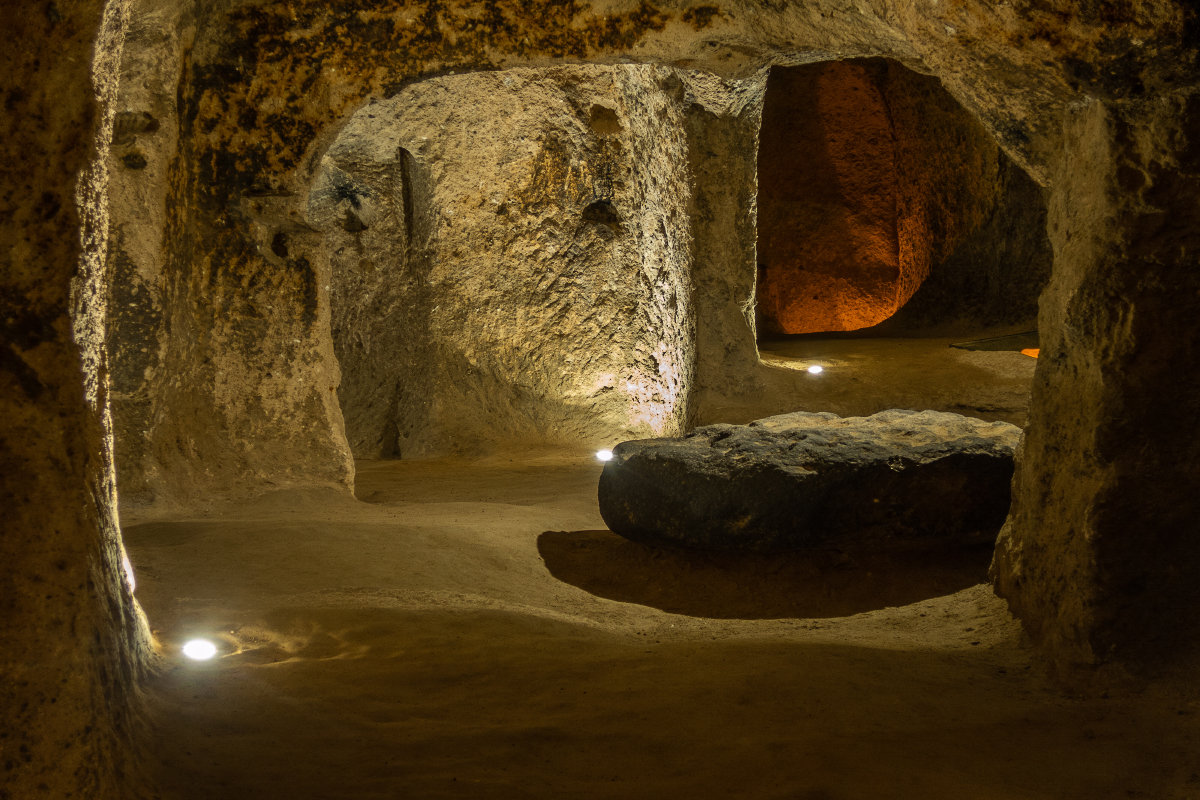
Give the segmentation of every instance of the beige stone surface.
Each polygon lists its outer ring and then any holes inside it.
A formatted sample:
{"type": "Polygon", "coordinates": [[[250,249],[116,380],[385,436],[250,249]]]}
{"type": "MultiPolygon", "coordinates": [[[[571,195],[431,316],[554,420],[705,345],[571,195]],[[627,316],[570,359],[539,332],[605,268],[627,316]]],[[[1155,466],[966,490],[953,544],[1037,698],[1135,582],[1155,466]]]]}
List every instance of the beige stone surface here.
{"type": "Polygon", "coordinates": [[[134,0],[131,8],[115,104],[114,140],[108,154],[109,202],[114,220],[109,232],[108,296],[109,314],[107,337],[111,358],[112,408],[117,444],[115,456],[122,497],[126,502],[151,500],[158,478],[158,466],[150,454],[155,401],[165,382],[163,358],[167,347],[167,302],[171,280],[166,268],[172,161],[178,149],[177,88],[187,30],[182,5],[158,0],[134,0]]]}
{"type": "Polygon", "coordinates": [[[695,355],[690,276],[689,190],[681,83],[672,70],[648,67],[566,67],[444,77],[416,84],[385,101],[368,104],[348,122],[324,156],[309,193],[309,219],[326,237],[320,255],[331,263],[334,343],[344,376],[340,391],[351,447],[358,456],[411,456],[469,451],[497,445],[600,444],[614,439],[681,431],[685,421],[695,355]]]}
{"type": "MultiPolygon", "coordinates": [[[[768,384],[754,366],[747,230],[753,211],[751,159],[745,155],[757,115],[756,84],[766,66],[880,55],[934,76],[1015,162],[1049,190],[1051,206],[1087,205],[1102,188],[1088,177],[1121,172],[1113,159],[1130,146],[1114,139],[1087,160],[1063,160],[1063,119],[1097,106],[1126,121],[1127,137],[1158,136],[1162,163],[1188,162],[1188,133],[1153,132],[1156,105],[1196,86],[1194,14],[1188,5],[1164,0],[1106,9],[1066,3],[1051,8],[1029,3],[753,3],[640,5],[616,1],[584,7],[542,3],[486,9],[454,2],[430,8],[388,3],[330,9],[321,4],[210,4],[205,11],[215,23],[198,27],[180,71],[180,146],[175,158],[167,241],[170,334],[151,428],[151,451],[165,495],[194,503],[209,495],[259,491],[277,485],[346,485],[352,475],[337,394],[340,379],[322,287],[333,284],[329,266],[295,254],[313,235],[304,222],[304,199],[323,155],[367,100],[384,101],[431,74],[568,61],[637,61],[711,70],[724,78],[684,81],[694,96],[697,85],[728,98],[687,108],[696,320],[696,384],[709,397],[751,396],[768,384]],[[1068,188],[1072,181],[1094,187],[1082,193],[1068,188]],[[286,248],[280,234],[300,244],[286,248]]],[[[1098,427],[1102,416],[1122,407],[1097,395],[1164,397],[1161,389],[1138,384],[1122,366],[1131,350],[1104,369],[1104,381],[1067,381],[1076,397],[1034,401],[1029,435],[1051,451],[1093,452],[1066,431],[1098,427]]],[[[454,369],[432,394],[448,397],[446,418],[462,426],[462,439],[479,441],[489,430],[535,428],[510,410],[524,404],[501,398],[490,423],[477,425],[496,387],[451,352],[446,358],[414,359],[454,369]]],[[[1071,363],[1098,363],[1109,339],[1074,335],[1062,321],[1102,312],[1104,289],[1046,294],[1041,325],[1071,363]]],[[[1078,257],[1065,225],[1051,224],[1057,285],[1087,287],[1098,251],[1078,257]]],[[[1071,515],[1099,502],[1091,481],[1067,479],[1042,521],[1073,542],[1071,515]]],[[[1094,462],[1123,476],[1137,474],[1153,448],[1112,445],[1094,462]]],[[[1110,216],[1132,253],[1155,234],[1131,216],[1110,216]]],[[[1056,471],[1049,460],[1031,459],[1019,469],[1018,487],[1044,485],[1056,471]]],[[[1169,211],[1186,193],[1186,178],[1146,202],[1169,211]]],[[[512,372],[497,348],[487,350],[480,374],[512,372]]],[[[1156,250],[1155,264],[1183,264],[1189,258],[1184,248],[1156,250]]],[[[1012,536],[1033,541],[1048,535],[1015,519],[1012,536]]],[[[1144,268],[1135,260],[1104,262],[1132,277],[1144,268]]],[[[1052,348],[1042,363],[1046,376],[1062,376],[1052,348]]],[[[468,322],[437,306],[450,327],[468,322]]],[[[1090,630],[1082,615],[1065,628],[1090,630]]],[[[1022,615],[1059,614],[1034,605],[1022,615]]],[[[1167,283],[1185,274],[1163,266],[1167,283]]],[[[470,314],[487,319],[487,303],[470,314]]]]}
{"type": "Polygon", "coordinates": [[[1080,664],[1114,663],[1150,672],[1193,650],[1197,627],[1195,508],[1197,493],[1197,385],[1195,337],[1176,333],[1195,323],[1200,300],[1195,261],[1200,181],[1200,102],[1194,94],[1182,93],[1123,108],[1107,109],[1097,101],[1080,106],[1070,119],[1051,208],[1051,238],[1055,245],[1055,274],[1041,305],[1042,345],[1020,473],[1014,482],[1014,508],[992,567],[996,586],[1065,675],[1074,674],[1080,664]]]}
{"type": "MultiPolygon", "coordinates": [[[[1162,115],[1141,98],[1167,98],[1196,86],[1194,15],[1189,5],[1163,0],[1113,8],[1064,3],[1052,8],[1024,2],[995,7],[987,3],[730,3],[703,8],[689,1],[651,6],[615,1],[583,7],[541,3],[485,9],[450,2],[434,8],[387,4],[331,10],[321,4],[213,4],[205,10],[216,23],[198,28],[181,75],[180,149],[171,197],[180,214],[170,223],[171,339],[164,358],[173,365],[154,416],[154,458],[172,466],[162,483],[184,499],[291,483],[345,484],[351,477],[336,394],[340,373],[325,330],[329,312],[320,290],[331,278],[317,263],[273,253],[283,219],[300,226],[300,195],[341,127],[368,99],[391,97],[417,79],[443,71],[626,58],[713,70],[729,78],[752,78],[768,64],[797,64],[836,58],[885,56],[937,77],[1015,161],[1051,191],[1051,205],[1065,203],[1066,180],[1113,172],[1103,161],[1062,168],[1062,118],[1101,105],[1139,132],[1162,115]]],[[[747,290],[742,287],[712,319],[722,320],[727,361],[748,353],[747,290]]],[[[754,392],[763,385],[739,365],[723,373],[697,362],[705,386],[754,392]]],[[[1043,309],[1043,328],[1055,328],[1072,302],[1088,315],[1091,294],[1051,292],[1043,309]]],[[[1086,395],[1053,407],[1094,427],[1102,408],[1117,408],[1086,395]]],[[[1065,348],[1083,363],[1095,359],[1105,346],[1059,329],[1065,348]]],[[[1115,447],[1100,459],[1123,475],[1138,473],[1143,454],[1115,447]]],[[[1080,264],[1065,255],[1078,244],[1055,240],[1059,284],[1077,283],[1080,264]]],[[[1035,405],[1030,425],[1052,440],[1067,430],[1035,405]]],[[[1111,371],[1104,392],[1159,394],[1111,371]]],[[[1053,468],[1034,459],[1023,470],[1019,486],[1040,484],[1053,468]]],[[[1162,135],[1166,160],[1186,160],[1186,137],[1162,135]]],[[[1087,481],[1078,481],[1067,505],[1090,508],[1096,500],[1087,481]]],[[[707,276],[696,285],[744,287],[744,278],[707,276]]],[[[742,166],[692,171],[709,179],[747,172],[742,166]]],[[[1143,227],[1126,231],[1133,248],[1148,233],[1143,227]]],[[[716,159],[731,159],[741,147],[712,151],[716,159]]],[[[713,221],[713,226],[744,232],[744,224],[713,221]]],[[[1162,263],[1186,263],[1186,247],[1162,263]]],[[[1170,209],[1174,199],[1156,196],[1158,206],[1170,209]]],[[[712,342],[697,347],[699,352],[721,352],[712,342]]],[[[693,164],[704,144],[688,146],[693,164]]],[[[718,307],[697,296],[697,309],[718,307]]],[[[693,197],[715,196],[696,186],[693,197]]],[[[1067,437],[1047,446],[1070,447],[1067,437]]],[[[1051,225],[1051,238],[1067,234],[1051,225]]]]}
{"type": "Polygon", "coordinates": [[[693,182],[689,212],[693,240],[692,275],[696,320],[695,415],[704,415],[703,392],[710,391],[744,394],[758,391],[755,313],[755,253],[757,241],[757,163],[758,137],[767,75],[765,71],[742,78],[722,78],[707,72],[681,72],[695,101],[687,105],[689,167],[693,182]]]}

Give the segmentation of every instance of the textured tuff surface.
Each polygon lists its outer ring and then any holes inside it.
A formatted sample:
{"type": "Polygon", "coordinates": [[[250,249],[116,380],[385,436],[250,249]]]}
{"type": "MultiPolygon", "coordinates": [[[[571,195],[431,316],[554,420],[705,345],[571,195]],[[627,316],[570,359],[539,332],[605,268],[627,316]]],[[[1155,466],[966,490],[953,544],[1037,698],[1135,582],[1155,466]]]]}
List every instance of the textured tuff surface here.
{"type": "Polygon", "coordinates": [[[1200,627],[1200,540],[1195,535],[1200,483],[1200,347],[1191,331],[1200,312],[1200,96],[1181,92],[1135,109],[1110,109],[1093,102],[1071,115],[1050,220],[1056,271],[1041,304],[1042,354],[1033,387],[1033,417],[1027,430],[1015,483],[1013,513],[999,540],[992,572],[997,590],[1068,675],[1077,665],[1113,662],[1153,667],[1193,650],[1200,627]]]}
{"type": "Polygon", "coordinates": [[[140,797],[140,769],[130,749],[139,715],[137,684],[148,655],[147,632],[121,567],[124,552],[117,524],[104,347],[106,214],[103,151],[111,134],[111,101],[123,30],[123,4],[77,3],[29,2],[6,15],[5,44],[0,51],[0,326],[0,507],[0,798],[7,800],[111,799],[140,797]]]}
{"type": "Polygon", "coordinates": [[[458,452],[511,442],[572,444],[681,431],[695,358],[687,203],[690,197],[683,112],[686,89],[672,69],[592,66],[463,75],[423,81],[356,113],[326,153],[309,191],[308,221],[326,236],[311,261],[330,264],[333,343],[343,375],[339,390],[350,448],[360,457],[458,452]]]}
{"type": "Polygon", "coordinates": [[[611,530],[635,541],[678,544],[707,549],[769,552],[819,546],[922,543],[937,539],[963,544],[996,534],[1008,511],[1014,452],[1021,429],[1003,422],[990,423],[945,412],[891,410],[865,417],[842,418],[832,414],[799,412],[767,418],[745,426],[713,425],[697,429],[684,438],[640,440],[619,444],[599,483],[600,510],[611,530]]]}
{"type": "MultiPolygon", "coordinates": [[[[621,409],[652,408],[667,429],[715,398],[759,393],[766,383],[755,359],[757,145],[767,67],[880,56],[932,77],[1045,193],[1054,274],[1039,311],[1044,346],[1010,528],[995,566],[997,587],[1063,664],[1137,659],[1145,636],[1179,642],[1173,626],[1155,626],[1159,601],[1128,598],[1138,585],[1189,586],[1200,551],[1180,521],[1196,516],[1192,437],[1142,420],[1195,419],[1193,393],[1173,390],[1197,371],[1187,331],[1195,316],[1197,9],[1181,0],[1112,3],[958,2],[552,2],[210,2],[196,5],[139,0],[132,7],[133,31],[118,108],[122,134],[111,159],[126,199],[114,211],[113,282],[117,453],[131,499],[184,503],[287,485],[349,485],[352,451],[385,455],[472,449],[493,439],[553,441],[636,427],[621,409]],[[415,103],[399,116],[449,130],[430,137],[429,153],[464,154],[463,142],[481,143],[478,165],[499,162],[487,131],[469,131],[489,108],[498,132],[530,125],[565,144],[527,163],[519,133],[502,169],[523,190],[518,225],[505,225],[485,196],[513,185],[471,188],[456,163],[435,167],[469,201],[411,222],[437,220],[439,264],[410,261],[395,281],[369,269],[400,258],[370,245],[359,258],[346,243],[368,244],[392,222],[308,217],[311,192],[342,132],[376,105],[404,96],[415,103]],[[655,166],[646,177],[659,193],[641,218],[637,247],[670,242],[670,250],[645,255],[668,266],[667,290],[650,301],[636,287],[595,299],[579,278],[604,248],[576,237],[639,209],[596,206],[584,217],[573,192],[547,193],[568,156],[591,154],[604,135],[630,145],[662,135],[661,155],[686,161],[688,179],[655,166]],[[526,318],[506,319],[506,309],[547,304],[596,303],[594,318],[679,331],[668,353],[603,354],[585,325],[575,362],[620,363],[611,394],[555,375],[554,362],[570,349],[536,320],[524,345],[526,318]],[[682,86],[640,106],[604,103],[617,94],[569,84],[483,94],[441,76],[568,62],[657,64],[673,68],[682,86]],[[554,292],[504,297],[505,287],[534,287],[533,268],[506,276],[476,274],[479,252],[519,267],[531,242],[569,256],[567,266],[529,250],[559,283],[554,292]],[[590,97],[617,113],[618,135],[591,130],[590,97]],[[421,111],[417,99],[445,91],[466,99],[451,111],[421,111]],[[571,113],[549,121],[511,101],[535,96],[571,113]],[[675,397],[663,396],[651,357],[679,370],[675,397]],[[464,303],[449,278],[460,263],[465,281],[484,292],[478,304],[464,303]],[[688,218],[651,231],[658,204],[687,210],[688,218]],[[377,311],[398,316],[398,330],[357,323],[377,311]],[[652,378],[621,400],[621,373],[652,378]],[[393,337],[404,339],[397,360],[378,355],[393,337]],[[1124,498],[1158,497],[1144,508],[1124,498]],[[1162,548],[1131,546],[1147,536],[1162,548]]],[[[952,302],[983,319],[992,303],[1023,305],[1029,296],[993,293],[1039,245],[1033,227],[1043,192],[999,166],[984,184],[1000,192],[996,211],[951,252],[894,323],[901,328],[941,319],[952,302]]],[[[362,163],[412,169],[413,203],[427,190],[416,146],[362,163]]],[[[624,150],[624,192],[645,185],[632,149],[624,150]]],[[[931,135],[967,131],[959,122],[926,113],[931,135]]],[[[954,203],[930,189],[931,210],[954,203]]],[[[934,143],[921,158],[943,156],[934,143]]]]}

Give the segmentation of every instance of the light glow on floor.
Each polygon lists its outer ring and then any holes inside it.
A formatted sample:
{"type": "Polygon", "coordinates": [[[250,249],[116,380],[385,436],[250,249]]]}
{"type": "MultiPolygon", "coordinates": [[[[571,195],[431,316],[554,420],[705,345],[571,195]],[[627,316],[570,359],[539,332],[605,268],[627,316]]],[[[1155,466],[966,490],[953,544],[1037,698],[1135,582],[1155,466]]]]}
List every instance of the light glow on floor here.
{"type": "Polygon", "coordinates": [[[183,654],[189,659],[201,661],[213,659],[217,652],[217,647],[213,642],[203,639],[192,639],[185,643],[182,648],[183,654]]]}
{"type": "Polygon", "coordinates": [[[613,455],[612,451],[607,449],[604,449],[597,451],[595,455],[597,459],[602,462],[606,462],[612,459],[613,455]]]}

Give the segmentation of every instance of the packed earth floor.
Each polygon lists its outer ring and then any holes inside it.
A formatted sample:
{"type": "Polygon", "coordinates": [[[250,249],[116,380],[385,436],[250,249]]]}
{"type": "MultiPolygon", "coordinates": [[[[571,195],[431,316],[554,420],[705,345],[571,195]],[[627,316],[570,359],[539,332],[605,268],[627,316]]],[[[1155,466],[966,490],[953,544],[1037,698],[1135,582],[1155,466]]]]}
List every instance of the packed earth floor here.
{"type": "MultiPolygon", "coordinates": [[[[164,800],[308,798],[980,798],[1186,798],[1200,796],[1200,701],[1175,683],[1144,685],[1106,696],[1068,696],[1054,686],[1024,646],[1019,628],[985,581],[991,549],[895,554],[829,551],[780,558],[734,558],[652,549],[625,541],[605,530],[594,499],[600,467],[587,451],[500,453],[477,459],[357,462],[356,498],[330,491],[284,492],[186,517],[125,512],[124,534],[138,580],[137,593],[161,645],[162,669],[148,689],[155,734],[146,759],[164,800]],[[188,662],[178,648],[191,635],[213,638],[221,653],[211,662],[188,662]]],[[[902,406],[874,376],[889,375],[894,393],[923,381],[939,407],[1004,403],[972,394],[971,369],[992,375],[998,386],[1032,369],[1018,353],[946,353],[945,344],[867,342],[763,354],[797,375],[805,359],[824,358],[827,393],[857,374],[883,402],[902,406]]],[[[781,390],[768,414],[786,411],[795,398],[781,390]]],[[[795,392],[816,392],[812,383],[793,383],[795,392]]]]}

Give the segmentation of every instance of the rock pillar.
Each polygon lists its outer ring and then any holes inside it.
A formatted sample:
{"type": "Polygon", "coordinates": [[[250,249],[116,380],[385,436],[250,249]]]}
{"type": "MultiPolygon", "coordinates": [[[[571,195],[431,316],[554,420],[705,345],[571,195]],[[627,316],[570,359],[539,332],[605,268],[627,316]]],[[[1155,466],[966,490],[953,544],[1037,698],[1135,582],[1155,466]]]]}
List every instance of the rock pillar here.
{"type": "Polygon", "coordinates": [[[0,151],[0,303],[4,332],[0,345],[0,506],[4,513],[0,558],[0,797],[22,800],[76,798],[136,798],[128,758],[137,674],[147,651],[147,632],[121,572],[122,552],[117,525],[104,348],[105,172],[100,157],[112,130],[108,109],[123,32],[123,2],[18,2],[6,16],[5,44],[0,50],[0,151]]]}
{"type": "Polygon", "coordinates": [[[1049,233],[1056,254],[1053,278],[1041,302],[1042,349],[1035,380],[1031,417],[1015,482],[1012,514],[1000,538],[992,570],[997,590],[1060,669],[1117,661],[1134,668],[1149,667],[1191,651],[1200,622],[1200,397],[1200,341],[1194,333],[1200,314],[1200,96],[1180,93],[1137,103],[1089,104],[1073,112],[1052,184],[1049,233]]]}

